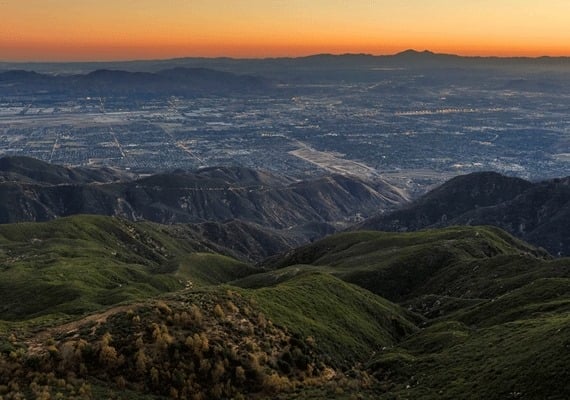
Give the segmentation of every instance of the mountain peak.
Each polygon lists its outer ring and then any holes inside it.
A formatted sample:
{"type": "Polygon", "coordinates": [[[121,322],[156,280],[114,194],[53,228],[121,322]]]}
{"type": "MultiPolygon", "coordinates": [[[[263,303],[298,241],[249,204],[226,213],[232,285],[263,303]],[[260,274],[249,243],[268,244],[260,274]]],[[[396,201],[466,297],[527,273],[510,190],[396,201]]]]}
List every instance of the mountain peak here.
{"type": "Polygon", "coordinates": [[[433,52],[426,49],[427,50],[420,51],[413,49],[408,49],[403,51],[396,54],[396,56],[416,56],[423,55],[427,56],[428,55],[432,56],[437,54],[433,52]]]}

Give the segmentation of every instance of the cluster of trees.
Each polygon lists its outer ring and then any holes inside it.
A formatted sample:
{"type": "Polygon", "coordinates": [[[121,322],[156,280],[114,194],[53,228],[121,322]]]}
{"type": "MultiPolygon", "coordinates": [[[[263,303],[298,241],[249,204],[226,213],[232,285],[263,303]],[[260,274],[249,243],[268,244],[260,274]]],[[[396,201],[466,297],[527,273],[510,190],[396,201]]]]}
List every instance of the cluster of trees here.
{"type": "Polygon", "coordinates": [[[194,399],[239,398],[252,393],[269,394],[290,391],[306,385],[318,385],[340,378],[340,374],[325,363],[317,351],[313,340],[294,335],[275,325],[238,294],[186,294],[191,298],[155,302],[111,315],[105,322],[89,327],[78,326],[77,333],[48,339],[38,348],[23,345],[14,338],[11,351],[3,353],[0,359],[0,397],[6,400],[24,398],[31,394],[36,398],[48,399],[65,398],[90,398],[93,392],[89,382],[96,378],[97,382],[104,382],[108,390],[128,390],[165,396],[176,399],[194,399]]]}

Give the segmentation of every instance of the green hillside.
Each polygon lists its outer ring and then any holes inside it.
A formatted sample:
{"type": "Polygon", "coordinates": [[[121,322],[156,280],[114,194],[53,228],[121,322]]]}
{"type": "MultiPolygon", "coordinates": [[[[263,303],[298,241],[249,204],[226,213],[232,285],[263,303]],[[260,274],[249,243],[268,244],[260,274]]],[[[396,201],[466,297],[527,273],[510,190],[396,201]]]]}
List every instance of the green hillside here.
{"type": "Polygon", "coordinates": [[[24,320],[44,315],[77,315],[121,302],[154,296],[160,293],[181,289],[188,285],[215,284],[232,280],[252,272],[252,268],[232,259],[211,253],[217,248],[213,245],[194,237],[190,230],[186,231],[183,226],[171,227],[148,223],[134,223],[110,217],[90,216],[77,216],[44,223],[31,223],[0,225],[0,320],[24,320]]]}
{"type": "Polygon", "coordinates": [[[278,270],[291,265],[306,264],[321,267],[321,271],[327,271],[342,279],[360,286],[393,301],[401,301],[425,295],[432,295],[470,298],[493,297],[540,277],[557,276],[559,272],[554,261],[550,262],[547,254],[493,227],[453,227],[446,229],[408,233],[364,232],[352,232],[335,235],[291,252],[281,259],[273,259],[267,263],[266,268],[278,270]]]}
{"type": "Polygon", "coordinates": [[[503,399],[507,398],[550,399],[567,399],[569,394],[570,336],[570,259],[553,260],[546,254],[512,237],[499,229],[488,227],[453,227],[440,230],[410,233],[359,232],[336,235],[289,253],[281,259],[273,259],[265,266],[277,269],[244,278],[236,283],[255,288],[309,272],[328,273],[366,288],[424,316],[426,320],[417,324],[418,329],[396,344],[384,347],[366,367],[377,380],[378,393],[372,398],[457,399],[503,399]]]}
{"type": "Polygon", "coordinates": [[[390,350],[370,363],[369,369],[390,393],[386,398],[403,396],[416,399],[504,399],[514,398],[535,399],[567,399],[570,392],[570,374],[567,369],[570,362],[569,342],[570,334],[570,318],[567,313],[552,315],[534,314],[533,318],[526,318],[482,329],[470,328],[462,324],[449,322],[436,324],[411,337],[396,348],[390,350]]]}
{"type": "Polygon", "coordinates": [[[547,254],[493,227],[458,227],[411,233],[351,232],[333,236],[270,259],[257,268],[226,256],[232,252],[211,243],[185,225],[164,226],[145,222],[135,223],[108,217],[77,216],[47,223],[0,225],[0,400],[20,398],[245,399],[568,399],[570,354],[570,259],[553,259],[547,254]]]}
{"type": "Polygon", "coordinates": [[[352,391],[374,394],[369,375],[358,366],[386,346],[391,346],[417,330],[413,321],[418,317],[381,298],[329,275],[307,274],[289,281],[274,289],[238,289],[231,286],[210,286],[166,294],[155,300],[146,300],[116,307],[69,322],[33,332],[18,328],[0,341],[0,396],[9,392],[35,397],[41,394],[77,398],[113,398],[120,390],[121,398],[144,399],[149,395],[155,398],[277,398],[332,397],[352,391]]]}
{"type": "Polygon", "coordinates": [[[312,337],[336,365],[342,364],[346,366],[357,361],[364,361],[383,347],[392,345],[418,329],[415,324],[421,318],[384,299],[358,287],[344,282],[328,274],[320,273],[305,273],[272,287],[261,288],[250,292],[255,302],[275,323],[288,328],[304,337],[312,337]]]}

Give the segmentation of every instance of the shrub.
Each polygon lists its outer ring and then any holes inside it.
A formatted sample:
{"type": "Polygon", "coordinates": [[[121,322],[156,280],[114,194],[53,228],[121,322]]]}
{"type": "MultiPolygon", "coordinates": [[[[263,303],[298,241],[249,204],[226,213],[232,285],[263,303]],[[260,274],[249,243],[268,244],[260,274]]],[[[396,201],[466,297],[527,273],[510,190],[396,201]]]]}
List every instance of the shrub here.
{"type": "Polygon", "coordinates": [[[142,375],[146,373],[148,359],[145,353],[143,348],[140,348],[135,355],[135,364],[137,372],[142,375]]]}
{"type": "Polygon", "coordinates": [[[154,367],[152,367],[150,371],[150,375],[152,384],[156,386],[158,385],[159,381],[159,374],[158,370],[154,367]]]}
{"type": "Polygon", "coordinates": [[[245,382],[246,378],[246,376],[244,368],[242,366],[238,366],[235,370],[235,375],[236,379],[239,384],[243,384],[245,382]]]}
{"type": "Polygon", "coordinates": [[[162,313],[166,315],[170,315],[172,314],[172,310],[171,309],[164,301],[161,300],[156,303],[156,305],[158,310],[162,313]]]}
{"type": "Polygon", "coordinates": [[[224,318],[225,315],[223,310],[219,304],[215,304],[217,305],[214,308],[214,314],[217,318],[221,319],[224,318]]]}
{"type": "Polygon", "coordinates": [[[197,326],[201,326],[202,324],[203,317],[202,313],[200,309],[197,305],[193,304],[190,309],[190,313],[191,319],[197,326]]]}
{"type": "Polygon", "coordinates": [[[230,313],[235,314],[239,312],[239,308],[231,301],[229,301],[226,303],[227,309],[230,313]]]}

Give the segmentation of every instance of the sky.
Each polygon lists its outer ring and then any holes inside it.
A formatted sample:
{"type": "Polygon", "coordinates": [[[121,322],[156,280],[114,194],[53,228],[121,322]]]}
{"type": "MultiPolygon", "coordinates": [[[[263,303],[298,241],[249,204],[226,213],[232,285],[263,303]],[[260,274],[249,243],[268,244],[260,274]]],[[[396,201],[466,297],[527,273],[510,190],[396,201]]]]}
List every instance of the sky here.
{"type": "Polygon", "coordinates": [[[193,56],[265,57],[298,56],[320,53],[352,53],[391,54],[411,48],[464,55],[527,56],[570,56],[570,0],[0,0],[0,61],[67,61],[153,59],[193,56]]]}

